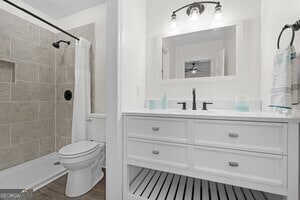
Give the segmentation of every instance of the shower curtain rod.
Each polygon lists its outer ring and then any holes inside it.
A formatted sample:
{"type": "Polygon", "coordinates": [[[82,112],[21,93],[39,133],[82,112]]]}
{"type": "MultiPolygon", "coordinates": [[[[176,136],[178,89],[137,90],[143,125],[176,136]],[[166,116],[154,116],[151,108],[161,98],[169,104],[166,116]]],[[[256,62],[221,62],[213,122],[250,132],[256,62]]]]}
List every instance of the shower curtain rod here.
{"type": "Polygon", "coordinates": [[[79,38],[71,34],[55,25],[38,16],[31,12],[15,4],[8,0],[2,0],[5,2],[26,13],[39,20],[56,29],[73,38],[77,40],[79,40],[79,38]]]}

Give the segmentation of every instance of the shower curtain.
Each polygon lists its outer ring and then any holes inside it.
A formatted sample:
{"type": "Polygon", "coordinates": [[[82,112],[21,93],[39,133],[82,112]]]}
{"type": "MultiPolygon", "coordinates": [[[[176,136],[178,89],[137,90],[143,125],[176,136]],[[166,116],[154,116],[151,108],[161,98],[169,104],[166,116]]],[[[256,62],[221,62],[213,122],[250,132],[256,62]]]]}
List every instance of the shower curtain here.
{"type": "Polygon", "coordinates": [[[73,109],[72,132],[72,143],[86,140],[87,132],[87,124],[86,126],[87,115],[91,113],[91,74],[90,57],[90,53],[91,43],[84,38],[80,38],[80,40],[76,41],[75,58],[75,79],[74,100],[73,109]]]}

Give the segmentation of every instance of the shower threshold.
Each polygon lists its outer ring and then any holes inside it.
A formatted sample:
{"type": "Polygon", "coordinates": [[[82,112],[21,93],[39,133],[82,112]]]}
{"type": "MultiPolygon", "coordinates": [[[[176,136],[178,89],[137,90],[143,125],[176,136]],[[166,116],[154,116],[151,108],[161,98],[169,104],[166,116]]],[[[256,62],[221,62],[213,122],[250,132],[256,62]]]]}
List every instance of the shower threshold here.
{"type": "Polygon", "coordinates": [[[6,169],[0,172],[0,189],[32,189],[35,191],[46,185],[67,173],[67,171],[59,162],[58,154],[55,152],[31,161],[6,169]]]}

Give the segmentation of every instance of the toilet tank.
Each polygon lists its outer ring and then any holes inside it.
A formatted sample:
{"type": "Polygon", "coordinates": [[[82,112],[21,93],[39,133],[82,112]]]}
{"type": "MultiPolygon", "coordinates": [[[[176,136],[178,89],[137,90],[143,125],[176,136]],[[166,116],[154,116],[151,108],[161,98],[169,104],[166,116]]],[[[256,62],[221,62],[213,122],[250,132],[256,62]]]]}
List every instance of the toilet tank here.
{"type": "Polygon", "coordinates": [[[87,119],[87,139],[99,142],[106,142],[106,115],[101,113],[93,113],[89,115],[87,119]]]}

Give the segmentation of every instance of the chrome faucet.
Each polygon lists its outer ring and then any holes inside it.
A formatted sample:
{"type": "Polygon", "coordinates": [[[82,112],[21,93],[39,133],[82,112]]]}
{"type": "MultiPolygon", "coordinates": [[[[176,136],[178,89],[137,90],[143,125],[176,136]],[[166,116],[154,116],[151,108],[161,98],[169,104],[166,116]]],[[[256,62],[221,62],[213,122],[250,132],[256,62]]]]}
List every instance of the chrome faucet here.
{"type": "Polygon", "coordinates": [[[194,88],[192,89],[193,101],[192,106],[192,110],[197,110],[196,101],[196,89],[194,88]]]}

